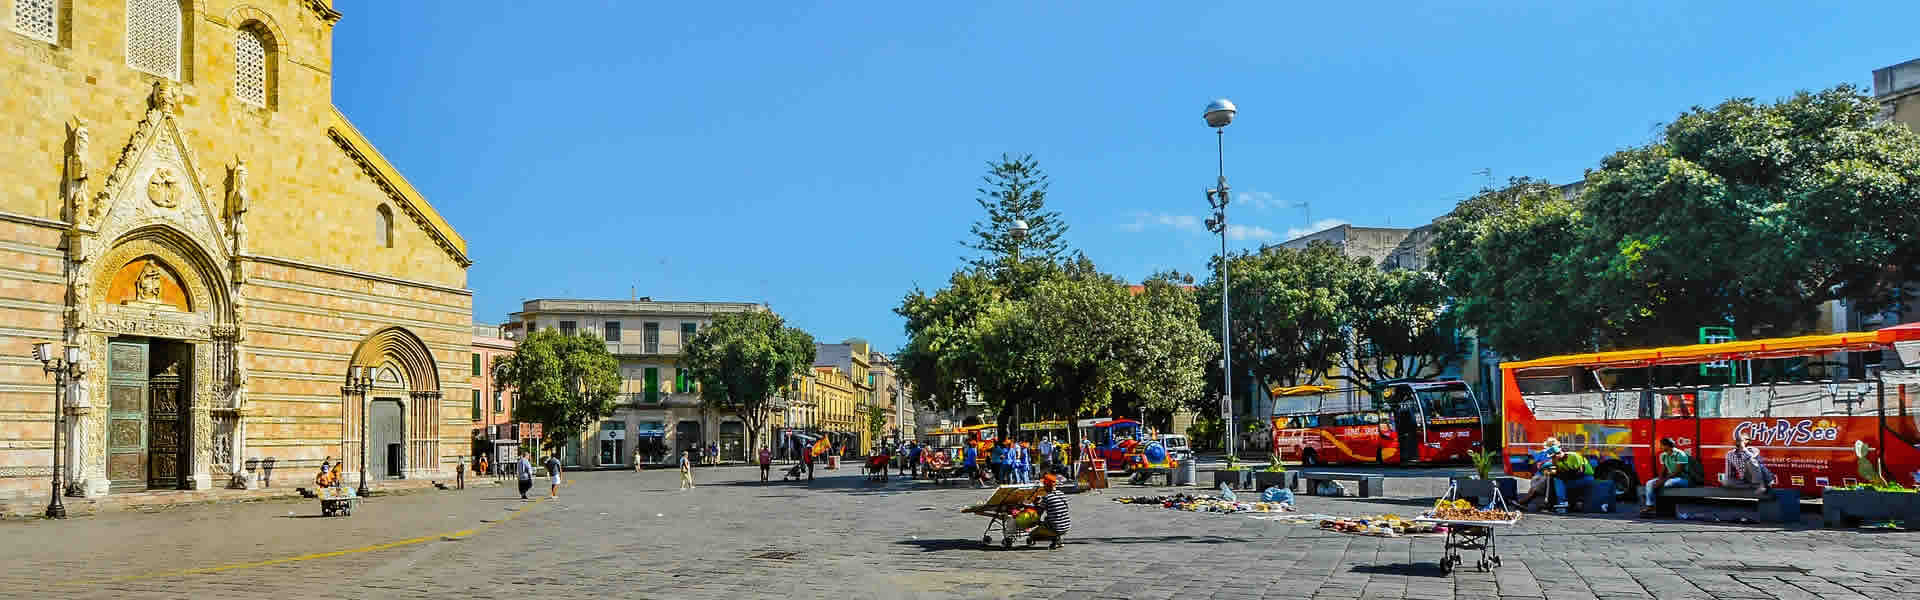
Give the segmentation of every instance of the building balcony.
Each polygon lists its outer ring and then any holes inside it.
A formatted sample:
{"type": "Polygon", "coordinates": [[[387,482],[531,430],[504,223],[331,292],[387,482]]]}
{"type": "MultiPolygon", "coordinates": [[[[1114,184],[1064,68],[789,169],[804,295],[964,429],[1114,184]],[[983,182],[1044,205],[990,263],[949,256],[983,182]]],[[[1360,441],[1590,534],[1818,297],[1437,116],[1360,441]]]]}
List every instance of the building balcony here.
{"type": "Polygon", "coordinates": [[[639,341],[618,342],[614,341],[605,342],[608,352],[618,357],[677,356],[681,350],[680,344],[658,343],[649,345],[639,341]]]}

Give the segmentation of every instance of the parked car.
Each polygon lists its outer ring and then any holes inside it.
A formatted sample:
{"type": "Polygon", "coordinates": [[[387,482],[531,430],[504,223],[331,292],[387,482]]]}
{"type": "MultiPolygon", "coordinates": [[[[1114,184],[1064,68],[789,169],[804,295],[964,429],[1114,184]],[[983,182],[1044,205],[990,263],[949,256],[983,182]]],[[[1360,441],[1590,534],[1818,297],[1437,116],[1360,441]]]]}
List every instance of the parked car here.
{"type": "Polygon", "coordinates": [[[1186,436],[1178,434],[1162,434],[1159,441],[1168,451],[1170,458],[1183,462],[1191,461],[1193,457],[1193,451],[1186,436]]]}

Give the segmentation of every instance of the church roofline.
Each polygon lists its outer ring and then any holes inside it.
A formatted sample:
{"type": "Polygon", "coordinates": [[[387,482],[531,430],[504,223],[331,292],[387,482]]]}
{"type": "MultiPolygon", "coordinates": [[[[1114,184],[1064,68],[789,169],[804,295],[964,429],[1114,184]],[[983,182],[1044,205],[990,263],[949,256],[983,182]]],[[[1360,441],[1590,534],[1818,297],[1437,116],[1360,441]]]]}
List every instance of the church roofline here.
{"type": "Polygon", "coordinates": [[[467,243],[431,205],[350,121],[337,107],[333,107],[328,132],[343,149],[376,179],[377,183],[387,190],[391,198],[428,232],[431,237],[463,267],[470,266],[472,262],[467,255],[467,243]]]}

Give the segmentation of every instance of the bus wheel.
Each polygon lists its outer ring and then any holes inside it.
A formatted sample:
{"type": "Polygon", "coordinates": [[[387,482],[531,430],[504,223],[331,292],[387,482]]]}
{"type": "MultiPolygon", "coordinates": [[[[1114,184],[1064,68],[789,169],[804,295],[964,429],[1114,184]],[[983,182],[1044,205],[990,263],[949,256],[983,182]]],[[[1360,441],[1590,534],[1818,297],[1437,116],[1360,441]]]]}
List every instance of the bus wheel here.
{"type": "Polygon", "coordinates": [[[1302,462],[1303,466],[1317,466],[1320,464],[1316,452],[1312,448],[1304,451],[1302,458],[1302,462]]]}
{"type": "Polygon", "coordinates": [[[1617,502],[1623,504],[1632,503],[1637,495],[1638,487],[1633,474],[1624,468],[1617,466],[1602,467],[1599,477],[1612,482],[1615,491],[1617,502]]]}

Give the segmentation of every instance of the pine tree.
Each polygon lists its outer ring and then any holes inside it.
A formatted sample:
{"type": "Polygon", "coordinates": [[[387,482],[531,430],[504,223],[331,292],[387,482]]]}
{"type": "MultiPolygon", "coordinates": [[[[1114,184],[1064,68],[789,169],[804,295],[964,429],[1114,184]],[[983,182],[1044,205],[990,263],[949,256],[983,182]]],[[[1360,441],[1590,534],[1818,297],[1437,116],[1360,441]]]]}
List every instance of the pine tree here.
{"type": "Polygon", "coordinates": [[[987,220],[972,224],[972,239],[961,244],[982,254],[967,261],[973,267],[983,269],[1010,264],[1016,251],[1021,262],[1038,261],[1057,262],[1069,252],[1063,238],[1068,228],[1058,212],[1045,209],[1045,198],[1049,182],[1036,160],[1030,155],[1015,157],[1003,154],[998,161],[988,161],[990,172],[983,177],[983,187],[977,189],[979,196],[976,200],[987,213],[987,220]],[[1016,220],[1025,220],[1029,231],[1023,239],[1017,239],[1011,232],[1016,220]]]}

